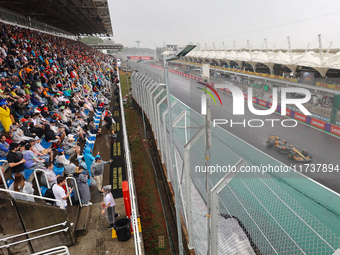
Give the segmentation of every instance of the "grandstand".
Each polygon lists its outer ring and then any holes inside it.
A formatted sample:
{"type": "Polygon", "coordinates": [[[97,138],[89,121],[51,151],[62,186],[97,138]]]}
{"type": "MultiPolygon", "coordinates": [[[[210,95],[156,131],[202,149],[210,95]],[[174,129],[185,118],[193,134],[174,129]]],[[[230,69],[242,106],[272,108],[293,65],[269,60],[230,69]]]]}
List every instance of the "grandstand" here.
{"type": "MultiPolygon", "coordinates": [[[[111,100],[114,88],[118,91],[118,77],[115,58],[102,53],[75,39],[84,34],[112,36],[112,30],[107,1],[72,1],[72,3],[61,1],[35,1],[29,4],[25,1],[2,1],[0,12],[0,126],[1,138],[0,205],[2,209],[0,228],[0,251],[4,254],[55,254],[54,252],[63,251],[67,254],[80,254],[82,247],[66,248],[78,243],[86,243],[92,255],[98,247],[98,243],[105,244],[98,236],[103,235],[111,240],[113,234],[106,228],[116,220],[125,219],[124,204],[122,196],[122,180],[129,180],[131,205],[131,214],[127,215],[132,221],[131,227],[135,232],[135,238],[127,242],[125,249],[141,254],[141,240],[137,226],[137,216],[135,196],[131,179],[131,166],[124,158],[130,156],[129,152],[121,153],[111,160],[113,147],[120,151],[128,150],[126,130],[120,131],[118,127],[123,127],[119,106],[123,101],[111,100]],[[87,235],[91,218],[100,214],[102,201],[101,188],[108,185],[112,185],[103,191],[107,197],[112,193],[116,201],[116,215],[111,203],[105,206],[111,221],[102,216],[97,224],[101,226],[87,235]],[[106,125],[108,130],[115,130],[119,135],[113,135],[100,125],[106,125]],[[115,113],[116,123],[112,123],[111,111],[115,113]],[[117,174],[116,183],[111,174],[117,174]],[[130,172],[126,173],[125,165],[130,172]]],[[[112,253],[121,247],[112,242],[105,245],[112,253]]]]}
{"type": "Polygon", "coordinates": [[[319,78],[318,82],[332,84],[335,82],[340,84],[340,70],[339,53],[337,52],[322,49],[321,38],[319,34],[320,48],[317,50],[311,50],[299,51],[291,49],[289,45],[287,50],[271,50],[267,49],[263,50],[252,50],[249,46],[249,49],[217,50],[213,49],[197,50],[190,52],[185,58],[186,61],[197,63],[208,63],[215,66],[257,73],[263,73],[271,75],[282,76],[296,78],[302,77],[304,72],[313,74],[313,78],[319,78]],[[327,78],[336,78],[328,81],[327,78]]]}

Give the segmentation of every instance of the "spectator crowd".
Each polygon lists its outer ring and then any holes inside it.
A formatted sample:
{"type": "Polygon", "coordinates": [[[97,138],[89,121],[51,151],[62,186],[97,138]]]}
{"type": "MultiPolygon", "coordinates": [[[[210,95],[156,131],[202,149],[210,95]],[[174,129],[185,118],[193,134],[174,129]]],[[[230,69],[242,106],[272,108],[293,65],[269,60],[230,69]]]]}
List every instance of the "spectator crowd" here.
{"type": "MultiPolygon", "coordinates": [[[[101,135],[101,130],[94,122],[97,112],[102,113],[101,118],[106,124],[109,136],[115,137],[113,129],[114,121],[110,112],[107,107],[111,93],[111,84],[118,84],[114,59],[97,51],[81,42],[36,31],[16,26],[0,23],[0,141],[0,158],[7,160],[12,176],[13,182],[8,189],[28,194],[33,194],[34,190],[28,180],[27,171],[37,169],[44,169],[47,180],[56,198],[60,198],[63,202],[63,206],[67,206],[66,201],[71,191],[63,189],[66,176],[74,176],[78,185],[81,199],[85,205],[90,205],[89,180],[94,178],[99,191],[102,192],[102,173],[104,165],[112,161],[103,161],[98,154],[95,158],[90,148],[86,147],[83,154],[81,144],[86,142],[90,136],[101,135]],[[56,174],[54,168],[63,168],[62,174],[56,174]],[[74,157],[76,163],[69,161],[74,157]]],[[[15,194],[15,198],[34,201],[32,197],[15,194]]],[[[45,176],[42,177],[40,182],[44,182],[45,176]]],[[[5,169],[1,167],[3,174],[5,169]]]]}

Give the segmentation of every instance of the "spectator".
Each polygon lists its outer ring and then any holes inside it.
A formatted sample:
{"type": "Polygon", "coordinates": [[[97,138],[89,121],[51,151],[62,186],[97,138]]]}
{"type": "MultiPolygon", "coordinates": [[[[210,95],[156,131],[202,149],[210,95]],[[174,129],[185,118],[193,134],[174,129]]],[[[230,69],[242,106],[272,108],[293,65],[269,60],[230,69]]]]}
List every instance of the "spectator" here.
{"type": "Polygon", "coordinates": [[[99,192],[102,193],[102,187],[103,177],[104,165],[106,165],[112,162],[112,159],[109,160],[111,161],[103,161],[101,157],[96,157],[94,162],[91,167],[91,175],[96,181],[96,185],[98,189],[99,192]]]}
{"type": "Polygon", "coordinates": [[[10,130],[9,132],[6,132],[4,133],[6,137],[6,142],[9,144],[13,143],[13,138],[12,140],[13,136],[13,134],[10,130]]]}
{"type": "MultiPolygon", "coordinates": [[[[84,150],[84,154],[83,155],[85,163],[86,163],[87,169],[89,172],[91,169],[91,167],[95,159],[95,158],[92,154],[92,150],[88,147],[87,146],[84,150]]],[[[99,157],[99,153],[98,151],[98,155],[99,157]]]]}
{"type": "Polygon", "coordinates": [[[22,158],[22,156],[17,153],[21,148],[19,144],[15,143],[11,143],[10,146],[10,151],[7,156],[7,160],[11,169],[12,174],[21,173],[23,173],[25,169],[24,165],[26,162],[26,160],[22,158]]]}
{"type": "Polygon", "coordinates": [[[5,135],[1,135],[0,144],[0,157],[4,158],[2,157],[5,157],[6,159],[8,152],[9,154],[10,149],[9,151],[9,145],[6,141],[6,137],[5,135]]]}
{"type": "Polygon", "coordinates": [[[60,137],[55,135],[54,131],[52,131],[50,126],[51,125],[47,124],[45,126],[45,139],[47,142],[60,143],[60,137]]]}
{"type": "Polygon", "coordinates": [[[67,142],[64,143],[63,149],[65,150],[65,154],[70,155],[72,155],[76,154],[78,159],[80,155],[80,147],[75,144],[74,141],[75,140],[73,136],[69,136],[67,142]]]}
{"type": "Polygon", "coordinates": [[[61,176],[60,175],[56,175],[53,169],[54,167],[53,163],[51,162],[48,163],[47,162],[44,169],[49,183],[50,187],[52,187],[52,185],[57,183],[57,178],[61,176]]]}
{"type": "Polygon", "coordinates": [[[115,220],[115,214],[116,216],[115,209],[115,202],[113,196],[111,192],[111,185],[107,185],[103,187],[102,192],[104,192],[103,204],[103,208],[101,212],[103,214],[107,211],[108,218],[110,223],[110,226],[107,228],[111,229],[114,228],[115,220]]]}
{"type": "Polygon", "coordinates": [[[113,137],[115,134],[114,129],[114,125],[113,125],[115,122],[112,117],[112,116],[111,112],[108,112],[106,116],[104,118],[104,122],[106,123],[106,127],[109,133],[110,136],[112,134],[113,137]]]}
{"type": "MultiPolygon", "coordinates": [[[[33,195],[34,191],[34,190],[31,183],[26,182],[24,176],[19,172],[14,175],[14,181],[9,188],[9,190],[10,190],[23,193],[24,194],[28,194],[33,195]]],[[[27,201],[34,202],[34,197],[27,196],[18,194],[11,193],[11,196],[15,199],[23,200],[27,201]]]]}
{"type": "Polygon", "coordinates": [[[54,195],[56,200],[58,200],[57,205],[58,206],[62,207],[63,206],[66,210],[67,208],[67,199],[71,194],[73,190],[73,188],[72,187],[66,195],[64,188],[62,187],[65,186],[66,182],[66,179],[63,177],[58,177],[57,180],[57,184],[52,186],[52,191],[54,195]]]}
{"type": "Polygon", "coordinates": [[[80,167],[76,167],[75,172],[73,175],[73,176],[76,180],[78,188],[80,195],[80,199],[81,199],[84,206],[88,206],[93,204],[90,202],[91,198],[91,195],[88,183],[87,184],[88,178],[88,173],[85,174],[83,170],[84,170],[83,167],[79,166],[80,167]]]}
{"type": "Polygon", "coordinates": [[[58,164],[62,165],[65,169],[64,171],[66,175],[70,175],[74,173],[75,171],[76,166],[68,160],[66,159],[65,155],[65,151],[63,149],[59,148],[58,149],[58,153],[59,153],[56,159],[57,164],[58,164]]]}
{"type": "Polygon", "coordinates": [[[42,158],[38,158],[33,151],[33,147],[32,144],[34,141],[35,140],[31,140],[28,144],[25,145],[25,149],[23,152],[23,157],[26,161],[24,165],[26,169],[43,169],[44,165],[44,159],[42,158]]]}
{"type": "Polygon", "coordinates": [[[11,124],[12,126],[12,121],[10,115],[10,109],[7,107],[8,103],[4,99],[0,101],[0,121],[2,124],[6,132],[9,131],[11,124]]]}
{"type": "Polygon", "coordinates": [[[40,143],[40,138],[38,137],[35,138],[35,143],[33,147],[33,150],[36,155],[43,158],[46,162],[53,161],[53,153],[51,149],[45,149],[40,143]]]}

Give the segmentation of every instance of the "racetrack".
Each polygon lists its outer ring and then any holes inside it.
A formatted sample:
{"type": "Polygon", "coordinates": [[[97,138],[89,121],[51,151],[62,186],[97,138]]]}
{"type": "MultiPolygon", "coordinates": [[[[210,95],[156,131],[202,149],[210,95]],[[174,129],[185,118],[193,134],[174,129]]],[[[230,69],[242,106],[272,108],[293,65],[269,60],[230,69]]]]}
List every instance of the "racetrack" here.
{"type": "MultiPolygon", "coordinates": [[[[308,164],[325,164],[339,167],[340,161],[339,157],[340,139],[299,122],[296,127],[282,127],[279,122],[275,122],[275,127],[271,127],[271,122],[265,122],[266,124],[262,127],[253,127],[237,125],[230,127],[230,124],[220,126],[260,150],[285,164],[289,165],[294,164],[299,170],[302,165],[302,173],[310,178],[339,193],[340,193],[340,181],[339,179],[340,173],[336,171],[316,172],[306,171],[306,166],[290,161],[286,155],[282,154],[275,150],[267,148],[265,144],[269,135],[276,135],[286,140],[299,148],[305,149],[313,155],[313,160],[308,164]]],[[[196,82],[175,74],[169,73],[171,94],[177,98],[197,112],[201,112],[201,97],[202,91],[195,87],[203,87],[196,82]]],[[[233,119],[234,122],[241,122],[245,119],[246,121],[250,119],[260,119],[264,121],[267,119],[279,119],[281,121],[287,118],[278,114],[274,114],[267,116],[260,116],[252,114],[245,105],[245,116],[232,116],[232,97],[228,94],[219,91],[223,106],[216,105],[212,102],[212,119],[233,119]]],[[[214,132],[213,126],[211,131],[214,132]]]]}

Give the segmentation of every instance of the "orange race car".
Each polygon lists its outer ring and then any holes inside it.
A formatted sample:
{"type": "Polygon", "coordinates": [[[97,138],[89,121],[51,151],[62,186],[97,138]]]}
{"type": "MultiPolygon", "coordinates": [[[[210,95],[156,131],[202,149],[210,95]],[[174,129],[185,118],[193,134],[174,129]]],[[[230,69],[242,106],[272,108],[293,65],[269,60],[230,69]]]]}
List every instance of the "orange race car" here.
{"type": "Polygon", "coordinates": [[[306,151],[305,150],[301,150],[297,148],[291,144],[277,136],[270,136],[266,142],[266,146],[269,148],[273,148],[277,150],[282,153],[287,154],[289,158],[298,162],[310,162],[312,159],[312,155],[306,151]]]}

